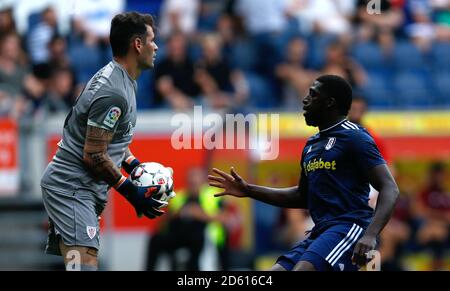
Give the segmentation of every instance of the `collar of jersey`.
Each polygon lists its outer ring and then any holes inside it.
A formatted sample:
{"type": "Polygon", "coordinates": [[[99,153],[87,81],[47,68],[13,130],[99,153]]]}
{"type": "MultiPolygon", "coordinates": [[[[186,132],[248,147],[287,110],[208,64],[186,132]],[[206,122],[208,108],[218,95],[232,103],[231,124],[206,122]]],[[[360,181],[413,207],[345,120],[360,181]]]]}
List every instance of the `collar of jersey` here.
{"type": "Polygon", "coordinates": [[[135,81],[129,74],[127,70],[124,69],[122,65],[113,59],[112,62],[122,70],[132,82],[134,85],[135,81]]]}
{"type": "Polygon", "coordinates": [[[344,119],[333,125],[323,130],[319,131],[319,133],[322,133],[331,129],[348,120],[345,118],[344,119]]]}

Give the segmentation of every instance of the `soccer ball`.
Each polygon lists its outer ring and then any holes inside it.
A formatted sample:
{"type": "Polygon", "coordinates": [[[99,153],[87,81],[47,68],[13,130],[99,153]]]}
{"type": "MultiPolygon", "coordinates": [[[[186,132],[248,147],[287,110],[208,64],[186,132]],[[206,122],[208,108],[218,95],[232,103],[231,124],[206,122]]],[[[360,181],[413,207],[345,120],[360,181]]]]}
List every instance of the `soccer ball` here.
{"type": "Polygon", "coordinates": [[[132,183],[137,186],[144,187],[151,187],[148,189],[153,190],[152,197],[157,200],[165,201],[169,200],[175,196],[175,192],[173,190],[174,185],[172,175],[172,169],[155,162],[148,162],[139,164],[130,174],[132,183]]]}

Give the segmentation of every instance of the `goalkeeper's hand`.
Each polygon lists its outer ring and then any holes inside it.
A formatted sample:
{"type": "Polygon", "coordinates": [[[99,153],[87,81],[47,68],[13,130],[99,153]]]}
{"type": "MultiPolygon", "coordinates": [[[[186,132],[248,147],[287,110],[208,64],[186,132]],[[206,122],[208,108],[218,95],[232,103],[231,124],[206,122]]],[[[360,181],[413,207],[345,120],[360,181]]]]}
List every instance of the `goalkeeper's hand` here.
{"type": "Polygon", "coordinates": [[[147,187],[140,187],[135,185],[128,179],[123,176],[119,181],[114,188],[130,202],[134,207],[139,218],[143,215],[151,219],[153,219],[162,215],[166,212],[160,209],[167,206],[168,202],[157,200],[152,197],[154,193],[157,193],[161,187],[159,185],[155,185],[147,187]]]}

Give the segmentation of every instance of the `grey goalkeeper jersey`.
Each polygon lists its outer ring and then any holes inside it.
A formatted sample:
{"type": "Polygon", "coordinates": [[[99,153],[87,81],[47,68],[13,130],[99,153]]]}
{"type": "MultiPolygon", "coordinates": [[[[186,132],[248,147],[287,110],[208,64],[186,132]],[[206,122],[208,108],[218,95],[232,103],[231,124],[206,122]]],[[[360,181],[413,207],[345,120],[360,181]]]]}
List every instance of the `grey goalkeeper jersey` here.
{"type": "Polygon", "coordinates": [[[99,70],[90,80],[77,100],[71,111],[66,118],[63,130],[62,138],[58,145],[58,150],[44,173],[41,182],[41,186],[63,193],[79,190],[86,190],[92,192],[95,197],[106,202],[108,186],[105,182],[96,178],[83,163],[83,154],[87,125],[98,127],[114,132],[113,138],[107,149],[109,155],[119,168],[126,150],[131,141],[137,117],[135,96],[137,88],[137,84],[118,62],[112,61],[107,65],[99,70]]]}

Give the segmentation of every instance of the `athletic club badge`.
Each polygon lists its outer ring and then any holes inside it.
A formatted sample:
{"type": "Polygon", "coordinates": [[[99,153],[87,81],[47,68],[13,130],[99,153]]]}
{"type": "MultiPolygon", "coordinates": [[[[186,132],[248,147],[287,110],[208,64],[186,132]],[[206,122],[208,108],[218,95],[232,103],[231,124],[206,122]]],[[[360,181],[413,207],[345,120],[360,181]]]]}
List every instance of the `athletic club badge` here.
{"type": "Polygon", "coordinates": [[[97,230],[97,228],[96,227],[88,226],[86,227],[87,233],[89,238],[92,239],[95,237],[97,230]]]}

